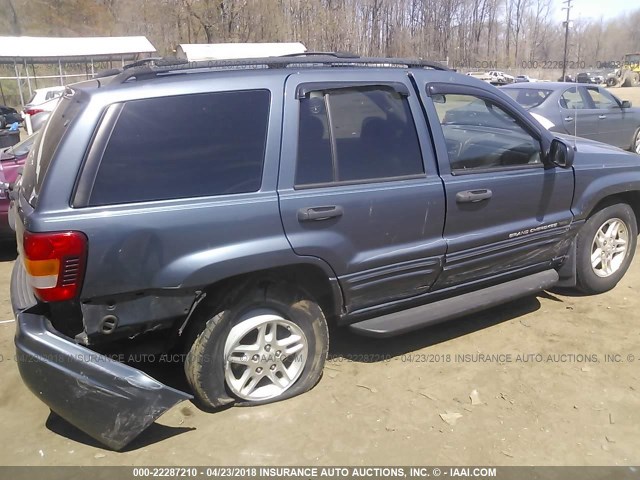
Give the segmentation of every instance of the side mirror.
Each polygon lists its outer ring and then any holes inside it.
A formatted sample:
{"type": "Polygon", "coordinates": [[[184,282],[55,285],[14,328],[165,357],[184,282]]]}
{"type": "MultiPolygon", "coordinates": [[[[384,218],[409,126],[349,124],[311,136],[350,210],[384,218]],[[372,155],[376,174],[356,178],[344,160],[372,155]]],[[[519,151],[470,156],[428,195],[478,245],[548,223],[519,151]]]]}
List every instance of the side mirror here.
{"type": "Polygon", "coordinates": [[[621,108],[630,108],[632,107],[632,103],[631,102],[627,100],[623,100],[621,103],[621,108]]]}
{"type": "Polygon", "coordinates": [[[574,155],[575,153],[573,147],[556,137],[552,142],[549,151],[548,162],[554,166],[567,169],[572,167],[574,160],[574,155]]]}

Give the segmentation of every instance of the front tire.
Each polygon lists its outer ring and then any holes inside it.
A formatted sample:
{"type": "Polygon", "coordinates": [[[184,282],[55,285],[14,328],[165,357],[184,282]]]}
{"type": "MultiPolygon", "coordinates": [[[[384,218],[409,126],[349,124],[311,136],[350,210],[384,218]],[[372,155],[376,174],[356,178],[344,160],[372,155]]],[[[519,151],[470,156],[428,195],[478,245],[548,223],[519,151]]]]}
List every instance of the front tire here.
{"type": "Polygon", "coordinates": [[[633,209],[626,203],[617,203],[603,208],[591,216],[586,222],[578,236],[577,245],[577,273],[578,287],[584,292],[590,294],[602,293],[614,288],[627,271],[634,256],[637,239],[637,226],[636,219],[633,209]]]}
{"type": "Polygon", "coordinates": [[[639,127],[633,138],[632,144],[630,149],[631,151],[640,155],[640,129],[639,127]]]}
{"type": "Polygon", "coordinates": [[[199,402],[206,408],[215,408],[233,403],[240,405],[255,405],[269,403],[292,397],[310,390],[320,379],[328,350],[328,332],[326,320],[318,304],[305,292],[292,285],[280,282],[268,282],[236,288],[229,296],[225,304],[220,306],[204,305],[201,314],[204,327],[193,343],[185,361],[186,376],[199,402]]]}

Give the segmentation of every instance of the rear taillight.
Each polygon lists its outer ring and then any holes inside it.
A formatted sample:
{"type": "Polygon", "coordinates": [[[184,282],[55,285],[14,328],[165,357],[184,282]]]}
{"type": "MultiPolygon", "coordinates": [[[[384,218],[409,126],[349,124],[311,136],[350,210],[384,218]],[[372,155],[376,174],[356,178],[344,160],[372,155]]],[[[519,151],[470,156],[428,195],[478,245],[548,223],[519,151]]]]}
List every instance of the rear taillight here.
{"type": "Polygon", "coordinates": [[[55,302],[73,299],[79,293],[83,277],[86,258],[87,238],[83,233],[74,231],[46,233],[32,233],[25,231],[23,238],[24,263],[29,283],[33,289],[36,296],[46,302],[55,302]]]}
{"type": "Polygon", "coordinates": [[[38,113],[44,112],[44,110],[35,108],[29,108],[24,111],[25,114],[32,115],[32,116],[37,114],[38,113]]]}

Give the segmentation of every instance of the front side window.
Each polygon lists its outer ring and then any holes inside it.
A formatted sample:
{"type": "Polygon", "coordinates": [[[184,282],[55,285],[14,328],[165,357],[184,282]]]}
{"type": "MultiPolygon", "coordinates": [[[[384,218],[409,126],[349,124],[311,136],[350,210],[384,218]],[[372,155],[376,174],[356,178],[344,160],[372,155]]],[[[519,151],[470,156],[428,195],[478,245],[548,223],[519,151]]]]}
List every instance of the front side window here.
{"type": "Polygon", "coordinates": [[[264,159],[270,99],[270,93],[265,90],[222,92],[155,98],[127,102],[123,107],[104,152],[90,196],[89,205],[99,205],[254,192],[260,189],[264,159]]]}
{"type": "Polygon", "coordinates": [[[417,134],[406,97],[389,88],[373,87],[363,87],[311,92],[308,97],[300,100],[298,150],[295,184],[299,186],[338,182],[371,181],[422,174],[424,170],[417,134]]]}
{"type": "Polygon", "coordinates": [[[475,170],[535,166],[541,165],[541,149],[539,141],[523,128],[515,117],[490,100],[472,95],[446,94],[439,94],[432,97],[438,114],[446,142],[451,169],[454,174],[475,170]]]}
{"type": "Polygon", "coordinates": [[[614,108],[619,106],[612,95],[605,91],[601,90],[596,87],[588,87],[587,92],[591,98],[594,104],[595,108],[600,109],[605,109],[614,108]]]}

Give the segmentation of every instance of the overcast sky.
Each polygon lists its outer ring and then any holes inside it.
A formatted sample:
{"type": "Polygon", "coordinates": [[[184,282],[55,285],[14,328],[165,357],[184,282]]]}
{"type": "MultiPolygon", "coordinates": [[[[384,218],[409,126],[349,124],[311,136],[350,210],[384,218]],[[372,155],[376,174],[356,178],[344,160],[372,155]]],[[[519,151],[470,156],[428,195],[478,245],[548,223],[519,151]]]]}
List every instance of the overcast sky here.
{"type": "MultiPolygon", "coordinates": [[[[571,19],[584,18],[590,18],[596,20],[602,17],[606,19],[618,16],[619,14],[640,8],[640,5],[634,1],[626,0],[573,0],[572,4],[571,15],[571,19]]],[[[561,21],[566,17],[566,11],[561,9],[566,5],[560,0],[554,0],[554,17],[561,21]]]]}

